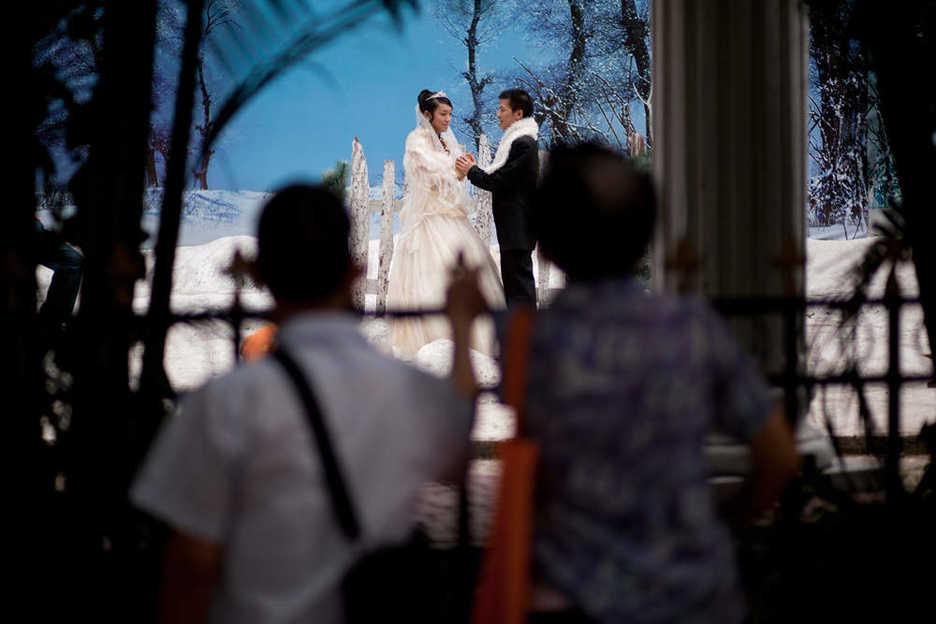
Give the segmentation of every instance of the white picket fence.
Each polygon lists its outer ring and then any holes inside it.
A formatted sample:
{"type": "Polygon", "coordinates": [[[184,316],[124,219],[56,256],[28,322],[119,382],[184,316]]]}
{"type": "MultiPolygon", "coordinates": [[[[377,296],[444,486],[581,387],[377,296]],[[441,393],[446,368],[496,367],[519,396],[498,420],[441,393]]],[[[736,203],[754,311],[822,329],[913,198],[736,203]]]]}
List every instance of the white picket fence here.
{"type": "MultiPolygon", "coordinates": [[[[365,270],[365,276],[355,286],[353,294],[355,304],[363,310],[366,295],[376,295],[376,312],[381,314],[386,308],[390,264],[392,259],[394,247],[393,227],[394,217],[402,208],[402,199],[394,198],[395,178],[395,163],[391,160],[384,160],[381,198],[371,198],[367,163],[361,143],[356,136],[352,143],[350,182],[350,205],[351,227],[350,243],[352,258],[356,264],[364,269],[368,269],[371,215],[379,215],[379,250],[377,256],[376,278],[366,278],[371,272],[365,270]]],[[[491,193],[475,188],[473,224],[482,240],[489,246],[494,243],[494,231],[491,193]]],[[[547,301],[553,268],[537,249],[534,267],[538,302],[547,301]]],[[[491,149],[486,136],[481,135],[478,160],[482,167],[490,164],[492,158],[491,149]]]]}

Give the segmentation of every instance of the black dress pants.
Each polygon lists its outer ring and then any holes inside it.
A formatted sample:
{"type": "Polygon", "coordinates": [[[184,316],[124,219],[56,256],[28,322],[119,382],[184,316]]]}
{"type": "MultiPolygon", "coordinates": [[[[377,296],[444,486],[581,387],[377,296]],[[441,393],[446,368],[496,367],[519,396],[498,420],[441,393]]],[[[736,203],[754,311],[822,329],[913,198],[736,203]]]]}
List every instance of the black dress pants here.
{"type": "Polygon", "coordinates": [[[71,318],[81,284],[83,256],[78,250],[64,242],[57,233],[46,229],[37,221],[36,225],[39,247],[39,263],[54,271],[45,301],[39,311],[40,317],[54,325],[58,325],[67,321],[71,318]]]}
{"type": "Polygon", "coordinates": [[[501,273],[505,291],[506,304],[509,309],[518,305],[527,305],[536,308],[536,293],[532,262],[532,251],[522,250],[505,250],[500,251],[501,261],[501,273]]]}

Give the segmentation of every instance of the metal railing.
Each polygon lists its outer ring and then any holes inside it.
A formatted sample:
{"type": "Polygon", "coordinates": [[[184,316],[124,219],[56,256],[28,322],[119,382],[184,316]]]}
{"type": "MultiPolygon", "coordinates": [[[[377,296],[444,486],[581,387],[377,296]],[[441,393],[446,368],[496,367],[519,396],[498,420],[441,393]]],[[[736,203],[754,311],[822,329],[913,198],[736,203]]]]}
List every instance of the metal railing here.
{"type": "MultiPolygon", "coordinates": [[[[900,395],[903,388],[911,384],[934,386],[933,370],[906,373],[902,370],[906,354],[901,342],[904,320],[901,316],[908,307],[920,306],[919,298],[903,296],[893,270],[889,278],[885,295],[881,298],[811,299],[800,297],[748,297],[715,299],[711,303],[724,317],[746,319],[779,317],[782,323],[783,363],[781,370],[766,371],[767,382],[782,390],[787,414],[802,415],[825,389],[836,386],[854,391],[858,404],[858,414],[864,428],[864,436],[837,436],[823,400],[825,427],[838,454],[880,454],[883,449],[886,489],[890,496],[901,488],[899,468],[901,455],[906,451],[919,454],[924,449],[914,436],[902,436],[901,431],[902,417],[900,395]],[[874,349],[875,336],[860,338],[861,331],[868,333],[868,327],[860,327],[860,316],[869,310],[883,309],[886,316],[887,364],[885,370],[864,373],[857,342],[874,349]],[[819,342],[830,339],[839,341],[843,355],[837,370],[821,371],[811,370],[810,356],[819,342]],[[867,388],[874,385],[887,387],[886,434],[876,434],[872,410],[865,394],[867,388]],[[807,327],[808,315],[817,311],[837,314],[840,320],[832,325],[832,336],[807,327]],[[805,344],[804,338],[812,338],[812,344],[805,344]]],[[[228,308],[189,314],[175,314],[171,322],[195,324],[208,321],[223,321],[232,327],[232,346],[235,362],[241,359],[242,325],[246,320],[269,319],[269,310],[247,309],[242,306],[239,282],[232,305],[228,308]]],[[[442,309],[361,311],[362,317],[406,318],[444,314],[442,309]]],[[[921,313],[919,323],[910,334],[917,345],[922,346],[925,332],[921,313]]],[[[498,388],[483,388],[495,392],[498,388]]]]}

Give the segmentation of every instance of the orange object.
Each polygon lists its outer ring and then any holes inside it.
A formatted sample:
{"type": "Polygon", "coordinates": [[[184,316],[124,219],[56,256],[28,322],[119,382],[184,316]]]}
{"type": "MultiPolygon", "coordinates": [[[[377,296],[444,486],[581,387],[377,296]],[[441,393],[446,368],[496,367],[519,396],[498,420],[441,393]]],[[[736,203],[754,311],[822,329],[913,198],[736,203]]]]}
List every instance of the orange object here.
{"type": "Polygon", "coordinates": [[[530,344],[535,310],[521,307],[512,313],[507,329],[504,376],[504,402],[514,408],[516,425],[515,436],[498,446],[498,457],[501,462],[501,478],[491,535],[486,549],[474,598],[472,617],[472,624],[523,624],[527,621],[531,594],[531,566],[535,472],[539,454],[538,446],[524,435],[524,425],[530,344]]]}
{"type": "Polygon", "coordinates": [[[277,331],[277,325],[270,325],[255,332],[246,337],[241,347],[241,354],[246,362],[253,362],[265,356],[273,348],[277,331]]]}

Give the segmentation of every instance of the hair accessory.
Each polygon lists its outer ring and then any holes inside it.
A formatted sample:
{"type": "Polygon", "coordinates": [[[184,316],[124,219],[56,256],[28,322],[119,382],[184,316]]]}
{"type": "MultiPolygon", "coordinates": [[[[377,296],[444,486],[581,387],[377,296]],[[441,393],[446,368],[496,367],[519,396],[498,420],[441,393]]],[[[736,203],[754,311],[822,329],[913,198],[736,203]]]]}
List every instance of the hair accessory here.
{"type": "Polygon", "coordinates": [[[429,100],[438,98],[443,97],[447,97],[445,92],[444,91],[440,91],[433,94],[426,99],[429,100]]]}

